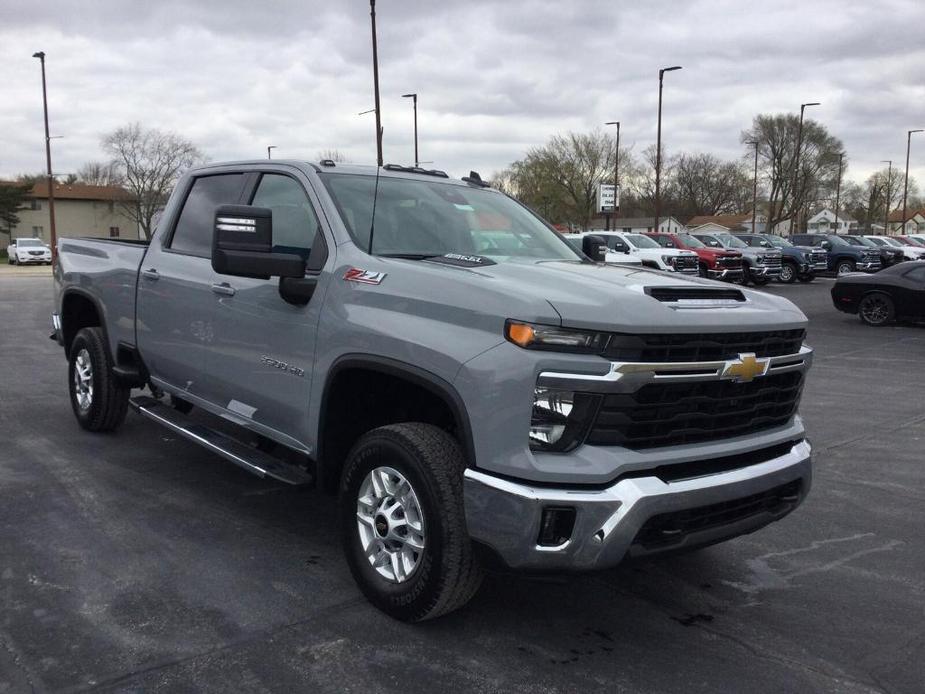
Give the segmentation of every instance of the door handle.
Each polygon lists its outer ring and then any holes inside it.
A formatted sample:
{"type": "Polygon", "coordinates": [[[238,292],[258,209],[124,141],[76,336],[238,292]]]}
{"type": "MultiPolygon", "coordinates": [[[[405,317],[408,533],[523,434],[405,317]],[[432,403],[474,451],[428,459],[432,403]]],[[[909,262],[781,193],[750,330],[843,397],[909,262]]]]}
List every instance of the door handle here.
{"type": "Polygon", "coordinates": [[[211,288],[214,293],[229,296],[235,296],[236,290],[232,286],[225,282],[221,283],[215,283],[211,285],[211,288]]]}
{"type": "Polygon", "coordinates": [[[153,268],[146,269],[148,270],[143,270],[141,274],[145,278],[149,280],[155,281],[159,279],[159,274],[157,270],[153,268]]]}

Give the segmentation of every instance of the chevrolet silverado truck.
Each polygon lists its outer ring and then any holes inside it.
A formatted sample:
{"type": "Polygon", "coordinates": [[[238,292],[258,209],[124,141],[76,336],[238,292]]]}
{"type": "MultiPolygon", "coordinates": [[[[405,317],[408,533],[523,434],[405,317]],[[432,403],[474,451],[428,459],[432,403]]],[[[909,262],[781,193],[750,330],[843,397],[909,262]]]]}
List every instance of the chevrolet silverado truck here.
{"type": "Polygon", "coordinates": [[[743,268],[742,253],[725,249],[708,247],[695,237],[688,233],[681,233],[649,232],[645,235],[651,238],[664,248],[674,248],[692,251],[698,256],[699,264],[699,275],[706,278],[733,281],[740,281],[743,276],[743,268]]]}
{"type": "Polygon", "coordinates": [[[179,181],[149,243],[71,238],[59,240],[53,328],[67,358],[70,401],[78,424],[93,433],[117,430],[129,409],[257,475],[335,492],[346,561],[361,590],[373,604],[399,620],[417,621],[447,613],[471,599],[486,568],[543,572],[582,571],[612,567],[627,558],[691,549],[754,531],[796,509],[811,488],[811,452],[797,408],[813,352],[804,342],[807,318],[787,299],[675,274],[596,262],[570,245],[528,208],[485,184],[475,173],[456,181],[439,171],[389,165],[383,167],[265,160],[208,165],[191,170],[179,181]]]}
{"type": "Polygon", "coordinates": [[[737,233],[733,235],[753,248],[776,248],[782,253],[782,263],[778,280],[783,283],[790,284],[797,280],[804,283],[813,282],[816,272],[823,272],[827,270],[827,253],[822,249],[814,248],[810,246],[797,246],[780,236],[769,234],[759,234],[737,233]]]}
{"type": "Polygon", "coordinates": [[[690,251],[673,248],[664,248],[646,235],[638,233],[633,233],[592,230],[582,235],[598,237],[604,241],[608,249],[604,260],[608,263],[619,263],[621,255],[639,258],[643,266],[653,269],[690,275],[698,275],[698,259],[696,254],[690,251]]]}
{"type": "Polygon", "coordinates": [[[877,272],[883,267],[879,251],[875,248],[868,247],[856,241],[849,241],[843,236],[835,234],[794,234],[789,239],[792,243],[802,246],[809,246],[826,250],[828,259],[827,266],[829,270],[839,276],[853,272],[877,272]]]}
{"type": "Polygon", "coordinates": [[[721,233],[696,233],[692,235],[710,248],[737,250],[743,254],[743,265],[744,273],[741,281],[744,286],[752,282],[757,286],[763,286],[775,278],[779,277],[782,266],[782,254],[780,250],[750,246],[726,231],[721,233]]]}

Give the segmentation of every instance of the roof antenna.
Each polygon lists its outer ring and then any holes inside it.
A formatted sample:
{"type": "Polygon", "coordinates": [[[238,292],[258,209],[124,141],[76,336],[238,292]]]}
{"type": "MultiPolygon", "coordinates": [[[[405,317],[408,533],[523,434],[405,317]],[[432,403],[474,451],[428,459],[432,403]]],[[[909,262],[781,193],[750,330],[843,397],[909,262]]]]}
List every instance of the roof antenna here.
{"type": "MultiPolygon", "coordinates": [[[[371,223],[368,248],[368,254],[372,255],[374,232],[374,226],[377,200],[378,196],[379,174],[380,176],[381,165],[377,165],[374,190],[374,198],[372,208],[371,223]]],[[[379,132],[379,141],[381,142],[382,135],[384,129],[380,127],[379,132]]]]}

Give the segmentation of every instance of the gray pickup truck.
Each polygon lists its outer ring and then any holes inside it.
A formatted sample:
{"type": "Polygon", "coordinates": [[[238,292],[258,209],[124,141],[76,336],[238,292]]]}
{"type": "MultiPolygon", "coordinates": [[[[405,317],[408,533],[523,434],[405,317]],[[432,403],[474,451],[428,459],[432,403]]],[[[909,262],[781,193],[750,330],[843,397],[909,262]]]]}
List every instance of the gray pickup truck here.
{"type": "Polygon", "coordinates": [[[210,165],[192,170],[178,183],[150,243],[67,238],[59,241],[53,335],[66,351],[71,405],[79,424],[89,431],[114,431],[129,408],[261,476],[337,492],[345,558],[362,591],[376,606],[398,619],[417,621],[458,609],[476,592],[485,567],[544,572],[600,569],[629,558],[699,547],[755,530],[790,513],[805,497],[811,485],[811,448],[796,410],[813,352],[804,344],[806,317],[786,299],[653,270],[593,263],[599,249],[576,250],[527,208],[471,175],[461,180],[420,168],[259,161],[210,165]]]}

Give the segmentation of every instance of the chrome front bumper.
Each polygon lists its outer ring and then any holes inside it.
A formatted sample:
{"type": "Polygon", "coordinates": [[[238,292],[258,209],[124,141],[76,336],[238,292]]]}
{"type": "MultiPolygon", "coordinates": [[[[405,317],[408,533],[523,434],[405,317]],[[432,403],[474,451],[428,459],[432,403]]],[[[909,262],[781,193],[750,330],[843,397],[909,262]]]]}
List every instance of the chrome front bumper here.
{"type": "Polygon", "coordinates": [[[767,277],[776,277],[780,275],[781,271],[781,266],[770,267],[757,265],[752,265],[749,269],[750,274],[754,276],[767,277]]]}
{"type": "Polygon", "coordinates": [[[715,270],[707,269],[707,277],[711,279],[719,279],[742,278],[744,271],[742,268],[731,269],[715,270]]]}
{"type": "Polygon", "coordinates": [[[811,445],[804,439],[793,446],[789,452],[766,461],[726,472],[666,483],[656,476],[623,479],[606,488],[598,490],[553,489],[502,479],[471,468],[465,471],[464,484],[467,519],[470,537],[491,547],[508,567],[527,570],[588,570],[612,567],[628,556],[648,555],[707,544],[751,532],[786,515],[800,504],[809,491],[812,479],[811,445]],[[635,542],[646,521],[657,515],[738,501],[796,481],[800,482],[799,499],[783,508],[764,509],[728,523],[717,524],[679,536],[675,541],[652,550],[635,542]],[[573,507],[577,513],[570,538],[560,546],[539,546],[538,541],[543,510],[547,507],[573,507]]]}

